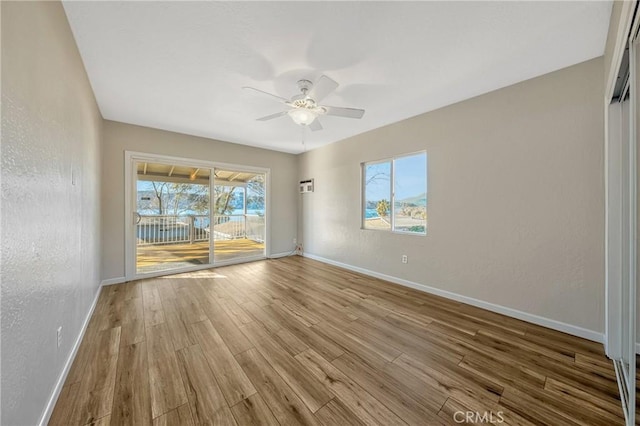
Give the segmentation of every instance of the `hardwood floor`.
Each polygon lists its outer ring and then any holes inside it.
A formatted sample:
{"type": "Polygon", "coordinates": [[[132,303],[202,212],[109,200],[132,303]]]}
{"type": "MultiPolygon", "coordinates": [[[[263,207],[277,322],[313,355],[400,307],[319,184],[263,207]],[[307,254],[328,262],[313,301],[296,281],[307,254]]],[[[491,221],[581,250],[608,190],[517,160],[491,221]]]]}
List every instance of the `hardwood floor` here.
{"type": "MultiPolygon", "coordinates": [[[[147,273],[157,271],[167,271],[171,269],[190,267],[209,263],[209,241],[199,241],[194,243],[149,245],[137,247],[136,266],[138,273],[147,273]]],[[[215,240],[214,258],[217,263],[241,258],[264,255],[264,243],[257,242],[250,239],[235,239],[231,240],[215,240]]]]}
{"type": "Polygon", "coordinates": [[[105,287],[53,413],[50,425],[195,425],[199,424],[334,425],[453,425],[477,413],[467,424],[496,423],[515,425],[622,425],[623,421],[614,370],[602,345],[300,257],[287,257],[105,287]]]}

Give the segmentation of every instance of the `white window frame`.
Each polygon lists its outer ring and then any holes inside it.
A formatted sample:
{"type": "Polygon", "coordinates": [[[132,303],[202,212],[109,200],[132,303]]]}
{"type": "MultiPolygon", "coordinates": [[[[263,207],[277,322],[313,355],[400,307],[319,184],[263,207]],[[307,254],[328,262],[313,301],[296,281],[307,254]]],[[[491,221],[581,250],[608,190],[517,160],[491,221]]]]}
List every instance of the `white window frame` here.
{"type": "MultiPolygon", "coordinates": [[[[425,155],[425,175],[426,191],[428,194],[428,155],[426,150],[411,152],[413,153],[402,154],[383,159],[361,162],[361,213],[361,230],[372,231],[389,232],[397,234],[416,236],[423,237],[427,235],[428,231],[428,223],[425,227],[425,232],[420,232],[404,231],[395,229],[395,166],[396,160],[423,154],[425,155]],[[381,164],[383,163],[390,163],[390,211],[391,225],[390,229],[365,228],[367,198],[366,197],[366,167],[370,165],[381,164]]],[[[428,200],[426,207],[428,212],[428,200]]]]}

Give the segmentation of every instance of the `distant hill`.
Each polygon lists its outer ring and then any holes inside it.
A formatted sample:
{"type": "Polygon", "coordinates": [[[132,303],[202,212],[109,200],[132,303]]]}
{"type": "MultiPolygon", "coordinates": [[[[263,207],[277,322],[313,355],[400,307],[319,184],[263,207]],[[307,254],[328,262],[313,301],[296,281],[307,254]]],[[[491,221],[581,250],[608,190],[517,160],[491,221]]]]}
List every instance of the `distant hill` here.
{"type": "Polygon", "coordinates": [[[401,203],[410,204],[418,206],[426,206],[427,204],[427,193],[424,193],[419,195],[399,200],[396,200],[396,203],[401,203]]]}

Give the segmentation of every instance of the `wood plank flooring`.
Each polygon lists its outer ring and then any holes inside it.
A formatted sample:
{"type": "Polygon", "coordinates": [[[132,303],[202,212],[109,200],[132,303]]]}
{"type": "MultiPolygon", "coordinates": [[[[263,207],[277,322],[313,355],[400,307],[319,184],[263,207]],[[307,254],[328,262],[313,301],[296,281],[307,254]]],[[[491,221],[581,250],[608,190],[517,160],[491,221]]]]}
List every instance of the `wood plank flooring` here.
{"type": "Polygon", "coordinates": [[[300,257],[287,257],[105,287],[50,420],[50,425],[196,425],[203,424],[240,425],[456,425],[469,413],[479,413],[470,424],[502,420],[509,425],[623,425],[623,420],[613,366],[605,357],[602,345],[300,257]]]}
{"type": "MultiPolygon", "coordinates": [[[[193,243],[148,245],[137,247],[136,265],[138,273],[145,273],[201,265],[209,263],[209,241],[198,241],[193,243]]],[[[215,240],[214,260],[220,262],[247,257],[264,255],[264,243],[257,242],[250,239],[235,239],[231,240],[215,240]]]]}

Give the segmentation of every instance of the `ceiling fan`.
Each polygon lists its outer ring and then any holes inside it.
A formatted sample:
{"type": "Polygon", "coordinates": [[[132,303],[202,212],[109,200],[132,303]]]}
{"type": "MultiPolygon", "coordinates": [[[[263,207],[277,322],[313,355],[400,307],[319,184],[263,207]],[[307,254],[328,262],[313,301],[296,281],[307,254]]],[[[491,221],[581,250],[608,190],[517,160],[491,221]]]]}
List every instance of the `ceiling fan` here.
{"type": "Polygon", "coordinates": [[[256,119],[259,121],[266,121],[277,118],[282,116],[289,115],[296,124],[303,126],[307,126],[313,131],[322,130],[322,126],[319,120],[319,116],[324,115],[359,119],[363,116],[365,111],[361,109],[320,105],[321,101],[338,87],[338,83],[323,74],[315,84],[308,80],[304,79],[299,80],[297,84],[301,94],[295,95],[289,99],[251,87],[243,87],[243,89],[266,95],[282,102],[289,107],[287,110],[256,119]]]}

